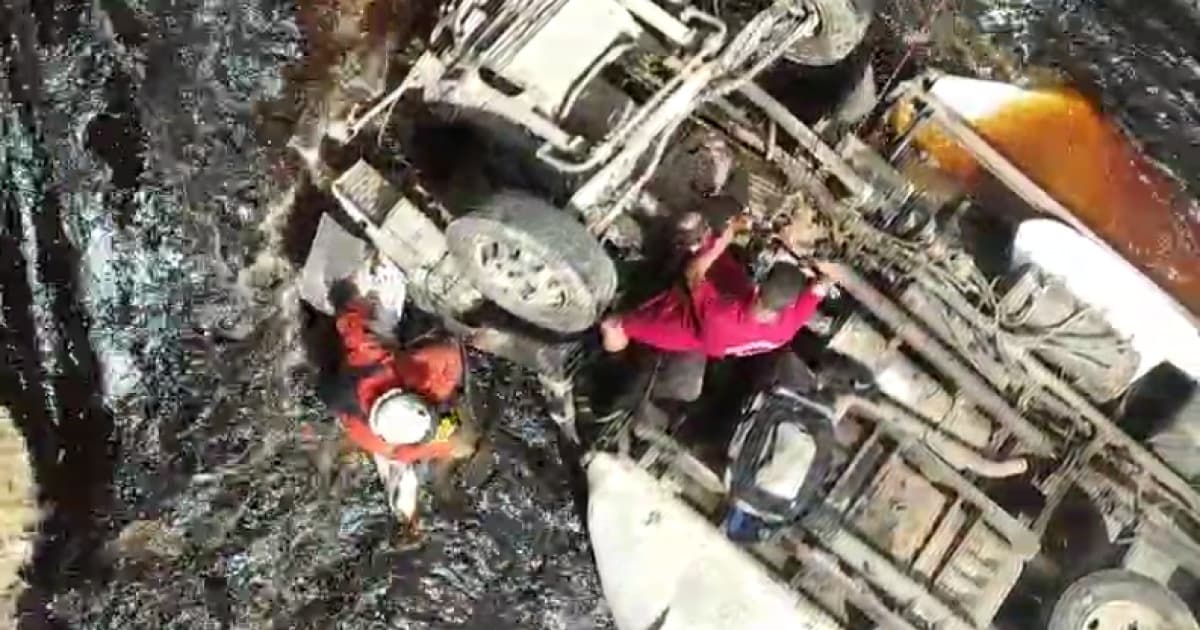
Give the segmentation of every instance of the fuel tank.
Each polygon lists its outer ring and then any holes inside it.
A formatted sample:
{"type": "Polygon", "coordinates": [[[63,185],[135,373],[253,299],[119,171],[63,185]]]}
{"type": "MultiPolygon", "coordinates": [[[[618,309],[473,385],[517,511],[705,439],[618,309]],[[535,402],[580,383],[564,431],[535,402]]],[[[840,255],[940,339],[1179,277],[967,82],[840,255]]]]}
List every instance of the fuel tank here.
{"type": "MultiPolygon", "coordinates": [[[[1194,325],[1200,308],[1200,213],[1195,212],[1196,203],[1164,170],[1147,158],[1130,138],[1082,93],[1065,87],[1028,89],[1007,83],[942,74],[933,83],[928,92],[966,120],[974,130],[1024,174],[1069,211],[1088,230],[1182,306],[1194,325]]],[[[990,180],[985,168],[963,147],[937,129],[928,128],[915,139],[942,169],[965,183],[974,193],[986,196],[990,180]]]]}

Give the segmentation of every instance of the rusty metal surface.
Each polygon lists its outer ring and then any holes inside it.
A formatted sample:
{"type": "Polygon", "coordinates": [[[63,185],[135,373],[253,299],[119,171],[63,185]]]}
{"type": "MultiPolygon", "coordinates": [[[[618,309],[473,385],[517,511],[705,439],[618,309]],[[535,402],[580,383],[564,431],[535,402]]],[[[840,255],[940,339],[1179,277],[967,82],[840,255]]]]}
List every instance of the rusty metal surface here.
{"type": "Polygon", "coordinates": [[[953,503],[943,513],[938,521],[937,526],[914,562],[912,568],[915,573],[923,576],[928,579],[933,577],[934,573],[941,565],[953,542],[958,538],[961,529],[966,523],[968,516],[962,497],[956,497],[953,503]]]}
{"type": "Polygon", "coordinates": [[[886,630],[916,630],[916,626],[898,613],[871,588],[844,571],[839,564],[838,559],[830,554],[812,547],[796,536],[784,536],[782,542],[800,563],[801,567],[792,584],[808,590],[815,588],[830,591],[832,596],[843,600],[864,612],[886,630]]]}
{"type": "MultiPolygon", "coordinates": [[[[1024,558],[1032,557],[1040,547],[1039,537],[1024,524],[1002,508],[969,479],[954,469],[927,446],[908,435],[892,433],[892,437],[901,441],[902,454],[908,462],[921,471],[922,475],[933,483],[948,487],[982,512],[986,520],[995,528],[1002,533],[1015,550],[1024,558]]],[[[838,408],[843,413],[859,414],[876,420],[885,431],[889,428],[881,421],[886,419],[875,405],[865,404],[850,399],[850,404],[840,404],[838,408]]]]}
{"type": "Polygon", "coordinates": [[[999,390],[1007,390],[1011,383],[1012,375],[998,355],[998,350],[979,339],[978,331],[971,322],[941,306],[937,297],[923,287],[920,282],[914,282],[908,285],[899,296],[898,301],[911,312],[922,320],[942,341],[959,347],[975,369],[999,390]]]}
{"type": "Polygon", "coordinates": [[[927,419],[943,431],[976,448],[983,447],[990,443],[994,430],[994,424],[975,410],[974,406],[951,394],[944,386],[901,351],[898,340],[886,336],[872,325],[862,315],[854,314],[845,320],[829,341],[828,347],[865,365],[872,371],[876,384],[884,394],[927,419]]]}
{"type": "Polygon", "coordinates": [[[990,622],[1020,575],[1024,563],[1006,541],[981,517],[968,529],[966,534],[935,579],[935,587],[958,603],[971,617],[978,626],[984,626],[990,622]]]}
{"type": "Polygon", "coordinates": [[[897,455],[893,454],[874,478],[873,482],[860,496],[848,515],[851,522],[867,539],[898,562],[907,563],[914,559],[929,536],[950,499],[897,455]]]}
{"type": "Polygon", "coordinates": [[[1022,416],[987,383],[975,373],[955,354],[914,321],[889,299],[853,270],[843,264],[821,263],[821,271],[892,328],[896,334],[950,378],[996,420],[1013,432],[1033,451],[1042,454],[1053,454],[1054,442],[1046,432],[1022,416]]]}
{"type": "Polygon", "coordinates": [[[855,567],[859,575],[894,598],[909,603],[908,611],[927,622],[935,621],[947,630],[974,630],[976,625],[932,592],[918,578],[896,564],[873,547],[868,541],[844,527],[828,529],[821,524],[812,522],[815,516],[805,518],[806,528],[817,533],[820,545],[849,565],[855,567]]]}
{"type": "Polygon", "coordinates": [[[482,303],[482,296],[466,281],[456,261],[450,256],[444,234],[424,213],[392,187],[377,171],[361,159],[332,185],[333,193],[349,216],[363,229],[376,248],[400,267],[409,278],[411,295],[418,306],[428,312],[452,316],[467,312],[482,303]]]}
{"type": "MultiPolygon", "coordinates": [[[[1007,335],[1001,334],[996,336],[995,342],[1002,353],[1020,365],[1032,382],[1057,397],[1072,410],[1071,420],[1082,424],[1087,432],[1093,432],[1110,447],[1106,452],[1116,464],[1131,463],[1149,473],[1164,496],[1186,511],[1193,522],[1200,523],[1200,495],[1195,488],[1159,458],[1127,434],[1078,390],[1032,354],[1030,348],[1007,335]]],[[[853,271],[841,265],[830,265],[829,269],[851,284],[843,286],[877,313],[887,313],[889,319],[901,324],[914,323],[894,306],[889,299],[853,271]]],[[[983,330],[990,326],[990,320],[972,306],[964,296],[948,291],[941,295],[955,311],[968,317],[972,324],[983,330]]],[[[922,341],[923,331],[910,327],[910,332],[916,331],[915,340],[922,341]]],[[[943,366],[957,369],[951,361],[943,366]]],[[[990,390],[978,392],[988,394],[990,390]]],[[[971,392],[975,398],[976,389],[971,392]]]]}

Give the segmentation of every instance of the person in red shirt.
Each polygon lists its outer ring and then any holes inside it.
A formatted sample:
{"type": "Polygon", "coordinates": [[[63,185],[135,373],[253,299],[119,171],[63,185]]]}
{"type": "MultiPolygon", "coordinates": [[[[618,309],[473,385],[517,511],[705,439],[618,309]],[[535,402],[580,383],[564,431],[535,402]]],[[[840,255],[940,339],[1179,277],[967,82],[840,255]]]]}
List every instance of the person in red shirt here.
{"type": "Polygon", "coordinates": [[[342,281],[329,292],[337,313],[335,325],[344,351],[333,400],[329,401],[349,439],[373,457],[384,483],[390,505],[397,518],[415,534],[417,497],[427,462],[445,462],[466,458],[475,451],[472,433],[447,419],[438,420],[437,409],[450,403],[463,378],[462,350],[456,342],[439,342],[395,352],[386,348],[368,328],[373,309],[349,282],[342,281]]]}
{"type": "Polygon", "coordinates": [[[800,329],[814,316],[829,287],[826,282],[810,282],[796,265],[778,263],[771,268],[761,286],[756,286],[742,265],[727,251],[736,235],[750,227],[749,217],[739,214],[728,221],[724,230],[715,238],[709,235],[697,249],[685,270],[686,285],[662,292],[631,312],[606,318],[600,326],[604,348],[610,352],[621,352],[632,340],[669,354],[677,362],[691,366],[684,370],[692,375],[699,370],[699,381],[676,399],[687,400],[697,398],[706,360],[757,355],[773,351],[789,343],[800,329]]]}

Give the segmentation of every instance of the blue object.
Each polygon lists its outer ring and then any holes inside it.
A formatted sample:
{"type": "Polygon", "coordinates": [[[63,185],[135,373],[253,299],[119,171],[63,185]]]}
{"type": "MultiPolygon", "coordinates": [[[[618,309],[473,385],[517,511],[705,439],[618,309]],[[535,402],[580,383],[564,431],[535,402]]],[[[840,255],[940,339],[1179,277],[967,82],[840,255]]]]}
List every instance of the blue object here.
{"type": "Polygon", "coordinates": [[[767,524],[760,518],[735,506],[730,507],[725,517],[722,527],[728,538],[734,542],[751,543],[762,540],[767,524]]]}

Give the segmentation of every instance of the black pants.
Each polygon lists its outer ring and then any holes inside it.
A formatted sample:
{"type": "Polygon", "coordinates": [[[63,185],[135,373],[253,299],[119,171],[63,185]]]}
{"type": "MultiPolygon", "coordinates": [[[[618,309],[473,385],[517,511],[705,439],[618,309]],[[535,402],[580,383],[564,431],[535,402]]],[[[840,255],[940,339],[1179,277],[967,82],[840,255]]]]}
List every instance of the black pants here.
{"type": "MultiPolygon", "coordinates": [[[[700,398],[709,364],[708,358],[701,353],[664,353],[661,357],[651,399],[693,402],[700,398]]],[[[810,391],[815,384],[813,374],[796,355],[785,348],[765,355],[722,360],[734,362],[732,369],[762,382],[763,387],[773,384],[781,384],[802,392],[810,391]]]]}
{"type": "Polygon", "coordinates": [[[700,353],[664,353],[660,358],[653,389],[650,398],[654,400],[688,402],[695,402],[701,395],[708,361],[706,356],[700,353]]]}

